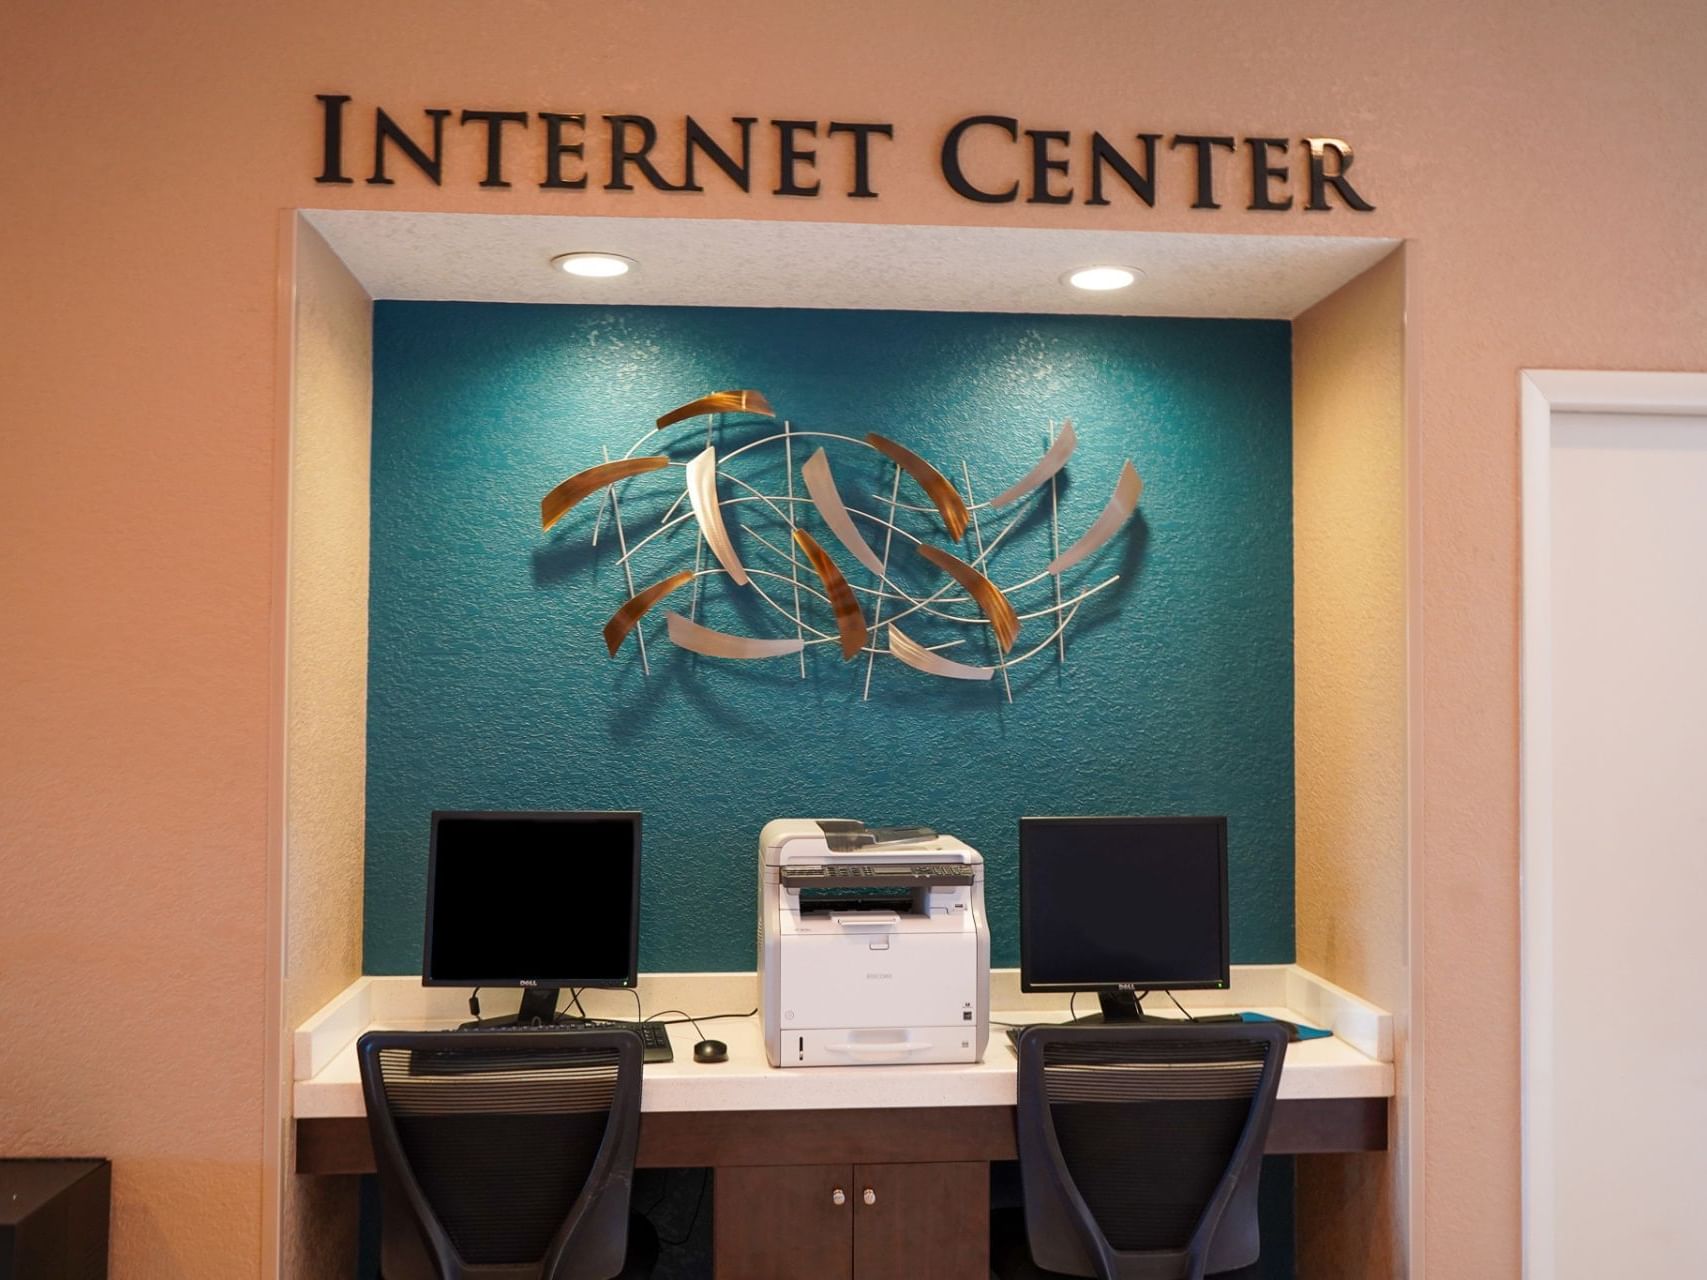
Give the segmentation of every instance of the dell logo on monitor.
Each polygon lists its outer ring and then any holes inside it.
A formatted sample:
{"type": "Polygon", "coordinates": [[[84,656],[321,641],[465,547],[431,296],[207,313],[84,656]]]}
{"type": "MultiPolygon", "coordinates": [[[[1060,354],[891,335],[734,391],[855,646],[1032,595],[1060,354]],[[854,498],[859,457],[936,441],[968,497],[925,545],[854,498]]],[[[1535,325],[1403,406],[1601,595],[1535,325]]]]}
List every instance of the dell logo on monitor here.
{"type": "Polygon", "coordinates": [[[538,986],[538,980],[534,979],[520,979],[518,984],[522,987],[532,988],[538,986]]]}

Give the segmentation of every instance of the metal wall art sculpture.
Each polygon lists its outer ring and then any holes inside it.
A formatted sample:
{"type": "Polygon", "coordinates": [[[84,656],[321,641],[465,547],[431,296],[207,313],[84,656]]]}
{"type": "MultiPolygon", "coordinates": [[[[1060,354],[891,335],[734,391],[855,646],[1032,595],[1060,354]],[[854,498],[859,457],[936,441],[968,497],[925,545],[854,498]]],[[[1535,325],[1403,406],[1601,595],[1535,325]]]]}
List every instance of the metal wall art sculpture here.
{"type": "Polygon", "coordinates": [[[1079,443],[1070,422],[1064,422],[1036,464],[996,498],[977,503],[964,460],[959,487],[925,457],[883,435],[800,430],[781,422],[762,393],[748,389],[714,392],[665,413],[619,459],[602,461],[561,481],[541,502],[541,528],[549,530],[588,496],[604,493],[591,532],[596,547],[609,509],[628,596],[602,628],[607,648],[615,658],[632,631],[642,670],[648,674],[645,615],[666,596],[692,584],[686,614],[668,609],[662,629],[675,647],[710,658],[743,661],[796,657],[804,679],[809,649],[834,644],[845,662],[865,657],[864,697],[868,697],[879,658],[944,680],[989,681],[998,675],[1011,701],[1013,668],[1051,652],[1065,663],[1065,631],[1086,601],[1116,584],[1118,573],[1065,595],[1062,576],[1104,548],[1134,516],[1144,485],[1131,460],[1124,463],[1102,513],[1062,552],[1058,481],[1079,443]],[[1051,558],[1041,571],[1003,585],[991,569],[995,554],[1033,510],[1047,489],[1051,558]],[[775,620],[762,635],[715,630],[698,620],[702,579],[724,578],[734,602],[775,620]],[[635,541],[636,520],[624,521],[625,488],[644,483],[668,501],[655,525],[635,541]],[[637,555],[652,546],[679,566],[687,549],[677,531],[694,528],[693,564],[636,586],[637,555]],[[689,451],[650,452],[660,431],[703,416],[705,440],[689,451]],[[860,473],[883,465],[890,492],[847,500],[848,476],[860,473]],[[769,492],[748,480],[763,457],[759,450],[781,451],[781,492],[769,492]],[[1014,602],[1038,587],[1052,587],[1053,602],[1021,613],[1014,602]],[[847,561],[841,563],[806,525],[814,514],[847,561]],[[928,505],[902,500],[902,479],[911,479],[928,505]],[[1027,621],[1046,633],[1015,654],[1027,621]],[[981,525],[1000,511],[1006,522],[986,543],[981,525]],[[829,447],[846,456],[842,482],[832,468],[829,447]],[[813,450],[798,469],[803,494],[796,487],[796,448],[813,450]],[[927,643],[913,637],[925,625],[943,637],[927,643]],[[897,541],[911,543],[913,555],[897,556],[897,541]],[[963,661],[983,651],[995,665],[963,661]],[[649,475],[677,469],[680,481],[649,475]]]}

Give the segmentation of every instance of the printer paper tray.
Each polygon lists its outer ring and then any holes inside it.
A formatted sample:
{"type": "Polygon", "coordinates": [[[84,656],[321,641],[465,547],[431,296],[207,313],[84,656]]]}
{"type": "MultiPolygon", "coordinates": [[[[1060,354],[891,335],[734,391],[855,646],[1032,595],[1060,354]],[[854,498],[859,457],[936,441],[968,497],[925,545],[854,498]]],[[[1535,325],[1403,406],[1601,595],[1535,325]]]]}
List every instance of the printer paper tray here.
{"type": "Polygon", "coordinates": [[[965,1023],[936,1027],[876,1028],[787,1029],[783,1030],[779,1066],[800,1066],[899,1065],[929,1063],[970,1063],[978,1060],[980,1045],[972,1023],[965,1023]]]}

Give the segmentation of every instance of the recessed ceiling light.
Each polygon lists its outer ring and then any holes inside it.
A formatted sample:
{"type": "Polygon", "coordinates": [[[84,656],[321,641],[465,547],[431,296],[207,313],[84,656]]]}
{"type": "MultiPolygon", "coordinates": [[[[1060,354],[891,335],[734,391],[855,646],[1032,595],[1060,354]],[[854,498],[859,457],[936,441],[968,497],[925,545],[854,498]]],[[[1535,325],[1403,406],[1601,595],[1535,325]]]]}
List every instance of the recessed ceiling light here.
{"type": "Polygon", "coordinates": [[[620,255],[602,252],[577,251],[560,255],[552,259],[552,265],[569,274],[586,278],[610,278],[627,274],[637,265],[634,260],[620,255]]]}
{"type": "Polygon", "coordinates": [[[1064,282],[1076,288],[1089,291],[1108,291],[1121,289],[1132,285],[1140,273],[1135,269],[1117,266],[1101,265],[1076,269],[1062,276],[1064,282]]]}

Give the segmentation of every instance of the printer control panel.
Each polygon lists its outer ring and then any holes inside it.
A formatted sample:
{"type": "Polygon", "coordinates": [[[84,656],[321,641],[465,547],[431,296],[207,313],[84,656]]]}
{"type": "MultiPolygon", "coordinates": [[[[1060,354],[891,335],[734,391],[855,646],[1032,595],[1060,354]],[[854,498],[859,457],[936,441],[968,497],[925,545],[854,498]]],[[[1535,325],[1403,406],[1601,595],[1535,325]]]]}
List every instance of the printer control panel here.
{"type": "Polygon", "coordinates": [[[792,865],[781,868],[780,880],[783,887],[793,889],[861,889],[885,886],[900,888],[943,886],[972,886],[976,873],[972,866],[956,864],[906,864],[846,865],[837,863],[792,865]]]}

